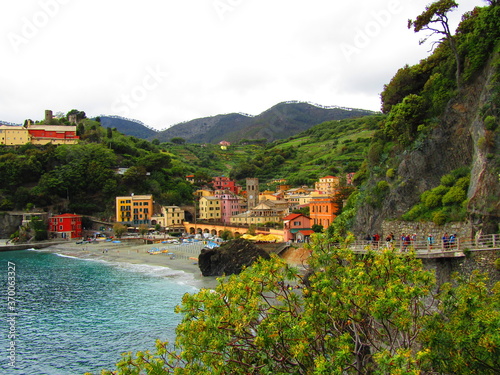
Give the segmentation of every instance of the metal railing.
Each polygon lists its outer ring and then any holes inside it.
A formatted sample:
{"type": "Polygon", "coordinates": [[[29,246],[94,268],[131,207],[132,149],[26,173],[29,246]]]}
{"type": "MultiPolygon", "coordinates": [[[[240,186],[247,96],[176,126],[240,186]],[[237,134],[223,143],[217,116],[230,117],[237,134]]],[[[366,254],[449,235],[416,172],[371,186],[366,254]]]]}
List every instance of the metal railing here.
{"type": "Polygon", "coordinates": [[[473,250],[487,250],[500,249],[500,234],[492,234],[488,235],[477,236],[473,238],[456,238],[451,241],[440,238],[434,238],[432,243],[426,239],[420,239],[407,241],[400,239],[396,239],[390,242],[383,240],[378,241],[358,240],[349,245],[351,249],[358,252],[367,251],[368,249],[375,250],[382,250],[388,248],[397,249],[401,251],[408,251],[413,250],[418,254],[436,254],[452,252],[462,252],[465,250],[475,251],[473,250]]]}

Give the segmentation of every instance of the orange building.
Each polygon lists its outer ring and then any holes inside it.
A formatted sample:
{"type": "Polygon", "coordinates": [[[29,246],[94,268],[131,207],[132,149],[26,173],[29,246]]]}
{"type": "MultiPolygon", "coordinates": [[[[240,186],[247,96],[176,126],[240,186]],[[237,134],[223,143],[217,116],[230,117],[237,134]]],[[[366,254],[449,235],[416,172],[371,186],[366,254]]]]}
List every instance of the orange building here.
{"type": "Polygon", "coordinates": [[[324,195],[316,195],[312,196],[309,204],[310,209],[310,213],[311,225],[317,224],[323,226],[325,229],[331,225],[335,219],[338,208],[336,203],[334,203],[334,199],[332,196],[324,195]]]}

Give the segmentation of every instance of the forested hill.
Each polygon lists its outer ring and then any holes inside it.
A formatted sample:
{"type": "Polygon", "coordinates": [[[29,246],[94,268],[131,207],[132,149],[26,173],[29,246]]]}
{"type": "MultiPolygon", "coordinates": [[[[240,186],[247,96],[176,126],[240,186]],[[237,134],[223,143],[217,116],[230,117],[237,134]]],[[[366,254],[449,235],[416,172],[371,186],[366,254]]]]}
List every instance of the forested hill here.
{"type": "Polygon", "coordinates": [[[265,139],[269,142],[279,139],[284,139],[306,130],[317,124],[332,120],[338,120],[362,116],[375,113],[367,110],[333,107],[323,107],[303,102],[282,102],[256,116],[252,116],[235,113],[197,119],[175,125],[159,133],[150,139],[156,138],[163,142],[168,142],[173,138],[180,137],[191,143],[217,143],[223,140],[236,143],[242,139],[265,139]]]}
{"type": "Polygon", "coordinates": [[[136,137],[142,139],[147,139],[156,136],[157,132],[156,130],[150,128],[140,121],[131,119],[124,118],[119,116],[111,116],[101,115],[100,120],[101,125],[105,128],[116,128],[120,132],[127,135],[136,137]]]}

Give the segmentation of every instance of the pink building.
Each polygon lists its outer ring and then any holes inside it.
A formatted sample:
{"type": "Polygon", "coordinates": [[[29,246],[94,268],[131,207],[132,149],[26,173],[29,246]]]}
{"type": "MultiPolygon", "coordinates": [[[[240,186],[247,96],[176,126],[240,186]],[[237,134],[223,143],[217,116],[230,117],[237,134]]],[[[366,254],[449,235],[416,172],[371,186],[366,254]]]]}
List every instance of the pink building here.
{"type": "Polygon", "coordinates": [[[243,205],[241,204],[242,200],[241,198],[229,191],[216,191],[214,196],[220,200],[221,210],[221,218],[222,222],[229,224],[230,222],[230,218],[239,214],[243,212],[243,205]]]}
{"type": "Polygon", "coordinates": [[[291,241],[306,242],[311,234],[314,233],[311,229],[311,219],[305,215],[299,214],[290,214],[283,219],[283,223],[284,241],[291,241]]]}

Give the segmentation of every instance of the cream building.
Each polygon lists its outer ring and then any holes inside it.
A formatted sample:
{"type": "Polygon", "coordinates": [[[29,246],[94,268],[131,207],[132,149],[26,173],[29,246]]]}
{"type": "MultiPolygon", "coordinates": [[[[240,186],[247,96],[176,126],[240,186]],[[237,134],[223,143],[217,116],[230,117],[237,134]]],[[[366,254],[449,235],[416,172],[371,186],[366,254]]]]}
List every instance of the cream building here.
{"type": "Polygon", "coordinates": [[[177,206],[162,206],[160,215],[156,215],[151,217],[151,221],[152,225],[159,224],[161,227],[171,229],[180,229],[184,228],[183,224],[185,219],[185,211],[177,206]]]}
{"type": "Polygon", "coordinates": [[[319,181],[315,183],[315,189],[318,191],[323,192],[327,194],[334,194],[337,192],[339,184],[340,184],[340,179],[339,177],[331,176],[327,176],[319,179],[319,181]]]}

